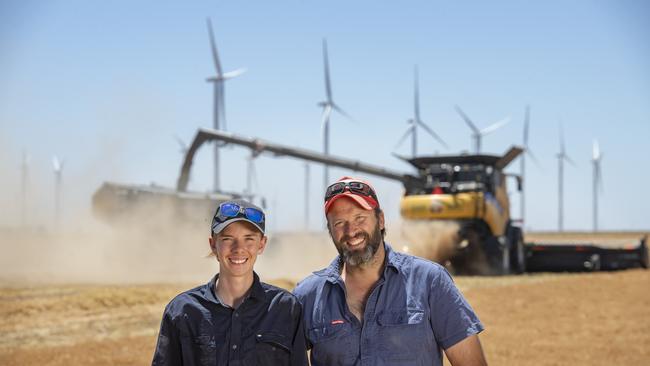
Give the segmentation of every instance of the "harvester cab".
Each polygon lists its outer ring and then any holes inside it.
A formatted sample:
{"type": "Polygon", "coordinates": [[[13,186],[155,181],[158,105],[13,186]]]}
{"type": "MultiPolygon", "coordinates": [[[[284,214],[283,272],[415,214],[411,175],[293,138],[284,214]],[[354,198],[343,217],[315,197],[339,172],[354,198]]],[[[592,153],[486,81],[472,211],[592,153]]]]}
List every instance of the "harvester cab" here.
{"type": "Polygon", "coordinates": [[[510,206],[506,184],[507,177],[514,176],[520,184],[519,176],[504,173],[503,169],[523,151],[520,147],[513,147],[502,156],[484,154],[422,157],[407,159],[418,171],[418,178],[406,183],[404,196],[401,202],[401,215],[405,220],[428,221],[447,221],[456,223],[459,228],[455,240],[455,247],[448,259],[451,269],[457,273],[480,274],[496,274],[525,271],[525,251],[521,229],[513,224],[510,215],[510,206]]]}

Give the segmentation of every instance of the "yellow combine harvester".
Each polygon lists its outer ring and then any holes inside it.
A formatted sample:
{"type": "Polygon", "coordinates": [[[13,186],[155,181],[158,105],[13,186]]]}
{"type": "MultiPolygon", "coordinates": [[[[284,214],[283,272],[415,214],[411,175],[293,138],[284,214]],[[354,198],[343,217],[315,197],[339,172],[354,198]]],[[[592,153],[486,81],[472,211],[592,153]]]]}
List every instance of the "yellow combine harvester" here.
{"type": "Polygon", "coordinates": [[[520,147],[512,147],[504,156],[486,155],[465,155],[420,157],[405,159],[417,169],[419,178],[405,182],[405,194],[401,201],[401,216],[407,220],[440,221],[451,221],[458,224],[459,230],[453,254],[449,259],[455,271],[461,273],[520,273],[526,271],[526,256],[521,228],[513,224],[510,215],[510,206],[506,184],[507,177],[514,177],[521,189],[521,181],[518,176],[504,173],[503,169],[523,151],[520,147]]]}
{"type": "Polygon", "coordinates": [[[448,260],[455,273],[478,274],[494,274],[521,273],[527,271],[555,271],[608,270],[648,266],[646,239],[642,238],[619,249],[611,249],[590,242],[572,243],[545,243],[524,244],[522,230],[511,217],[506,181],[508,177],[517,179],[517,189],[521,192],[521,180],[519,176],[505,173],[504,169],[523,151],[520,147],[512,147],[503,156],[487,155],[464,155],[403,158],[417,169],[417,174],[392,171],[384,167],[233,134],[224,131],[199,129],[187,151],[175,189],[156,187],[113,184],[104,184],[93,196],[94,212],[111,221],[131,222],[132,214],[145,210],[171,216],[180,223],[184,217],[198,223],[209,219],[210,210],[219,202],[242,194],[222,192],[217,194],[193,193],[187,191],[193,159],[200,147],[209,142],[239,145],[250,149],[254,154],[269,153],[275,156],[285,156],[360,172],[401,182],[405,189],[401,204],[401,215],[407,220],[426,224],[451,223],[459,227],[453,230],[453,248],[450,256],[444,260],[428,257],[441,262],[448,260]]]}

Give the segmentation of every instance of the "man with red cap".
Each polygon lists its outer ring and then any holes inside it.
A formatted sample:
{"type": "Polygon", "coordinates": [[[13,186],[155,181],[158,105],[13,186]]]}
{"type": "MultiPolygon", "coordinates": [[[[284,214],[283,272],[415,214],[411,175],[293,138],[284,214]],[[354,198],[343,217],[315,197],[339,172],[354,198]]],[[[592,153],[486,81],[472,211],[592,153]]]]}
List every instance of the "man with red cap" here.
{"type": "Polygon", "coordinates": [[[316,272],[299,283],[294,291],[302,304],[307,346],[311,351],[311,365],[442,365],[443,351],[453,366],[487,365],[478,336],[483,329],[481,322],[454,284],[448,272],[442,266],[417,257],[396,252],[384,241],[385,231],[384,215],[375,192],[368,182],[349,177],[344,177],[328,187],[325,194],[325,209],[328,231],[340,255],[326,268],[316,272]]]}

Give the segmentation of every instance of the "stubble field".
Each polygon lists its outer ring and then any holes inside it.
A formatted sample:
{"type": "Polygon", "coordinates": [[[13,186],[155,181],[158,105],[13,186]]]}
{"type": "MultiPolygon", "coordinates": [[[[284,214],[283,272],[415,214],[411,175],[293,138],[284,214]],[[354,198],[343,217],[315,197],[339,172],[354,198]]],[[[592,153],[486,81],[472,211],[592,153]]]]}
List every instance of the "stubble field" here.
{"type": "MultiPolygon", "coordinates": [[[[534,274],[519,276],[485,277],[456,277],[455,281],[479,315],[487,329],[480,335],[490,365],[645,365],[650,363],[650,270],[634,269],[629,271],[571,274],[534,274]]],[[[41,273],[39,282],[25,276],[27,272],[4,273],[0,290],[0,365],[141,365],[150,364],[163,307],[175,294],[208,280],[215,266],[205,258],[207,270],[193,278],[178,284],[169,280],[173,275],[163,278],[156,284],[153,269],[166,270],[157,260],[145,284],[138,284],[138,276],[131,272],[129,282],[120,276],[110,285],[110,277],[82,277],[74,273],[46,278],[41,273]]],[[[260,264],[264,268],[276,267],[274,258],[287,258],[277,242],[277,249],[265,254],[260,264]]],[[[332,250],[325,237],[323,245],[324,252],[312,254],[326,264],[332,256],[332,250]]],[[[289,289],[305,272],[301,269],[294,278],[268,281],[289,289]]],[[[267,269],[261,274],[266,278],[280,278],[267,269]]],[[[304,266],[314,269],[309,257],[303,255],[304,266]]],[[[26,258],[5,258],[4,264],[26,258]]],[[[314,238],[298,238],[301,243],[314,238]]],[[[202,246],[196,253],[206,254],[202,246]]],[[[47,272],[56,270],[45,265],[47,272]]],[[[62,267],[58,274],[66,272],[62,267]]]]}
{"type": "MultiPolygon", "coordinates": [[[[481,336],[489,362],[494,365],[641,365],[650,363],[650,271],[631,270],[621,272],[585,274],[545,274],[481,278],[459,277],[455,280],[485,324],[486,330],[481,336]]],[[[161,314],[166,302],[177,293],[194,284],[117,286],[95,285],[68,285],[7,288],[0,289],[0,365],[143,365],[150,364],[161,314]]],[[[280,281],[279,285],[290,285],[289,281],[280,281]]]]}

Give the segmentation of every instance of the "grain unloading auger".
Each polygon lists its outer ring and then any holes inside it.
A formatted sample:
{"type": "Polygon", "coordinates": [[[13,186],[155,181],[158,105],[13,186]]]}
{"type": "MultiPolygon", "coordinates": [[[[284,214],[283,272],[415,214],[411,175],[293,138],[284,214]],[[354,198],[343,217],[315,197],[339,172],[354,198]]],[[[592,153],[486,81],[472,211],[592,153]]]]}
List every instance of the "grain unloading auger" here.
{"type": "MultiPolygon", "coordinates": [[[[401,215],[405,220],[426,223],[453,222],[460,228],[454,234],[453,250],[448,258],[439,261],[449,265],[456,273],[477,274],[495,274],[520,273],[528,271],[617,269],[648,266],[646,240],[642,239],[631,247],[619,249],[609,249],[591,243],[525,244],[522,230],[511,217],[506,184],[507,177],[516,178],[518,191],[523,185],[520,177],[503,171],[523,150],[519,147],[513,146],[502,156],[480,154],[402,158],[418,171],[414,174],[403,173],[366,163],[237,135],[219,130],[199,129],[185,156],[175,190],[165,189],[165,196],[172,195],[187,206],[195,206],[197,201],[209,201],[206,207],[213,207],[215,202],[237,195],[232,193],[205,195],[186,192],[194,156],[205,142],[218,142],[243,146],[252,150],[254,154],[269,153],[275,156],[285,156],[360,172],[401,182],[404,187],[404,194],[401,200],[401,215]]],[[[159,201],[152,199],[161,194],[146,188],[122,185],[105,185],[95,195],[93,202],[95,210],[112,215],[125,212],[130,207],[126,203],[146,199],[153,205],[159,201]],[[105,202],[119,202],[118,210],[105,202]],[[114,210],[108,211],[104,208],[109,207],[114,210]]]]}

